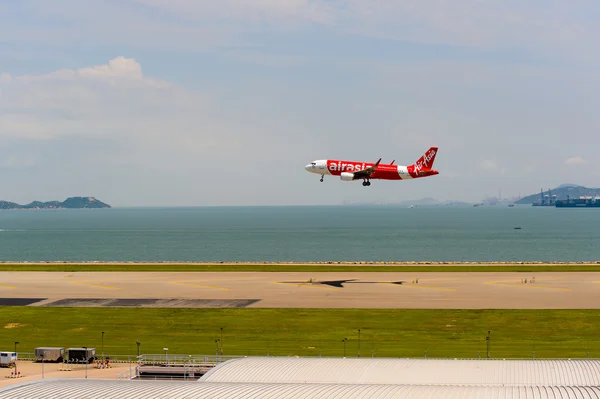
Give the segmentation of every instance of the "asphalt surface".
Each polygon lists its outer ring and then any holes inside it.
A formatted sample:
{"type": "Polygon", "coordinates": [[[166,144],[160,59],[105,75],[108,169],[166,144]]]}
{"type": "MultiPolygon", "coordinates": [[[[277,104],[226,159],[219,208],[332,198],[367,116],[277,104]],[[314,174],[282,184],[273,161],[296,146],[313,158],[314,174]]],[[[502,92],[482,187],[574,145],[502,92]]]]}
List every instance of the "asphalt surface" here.
{"type": "Polygon", "coordinates": [[[544,272],[532,274],[506,272],[500,273],[381,273],[326,272],[322,273],[298,272],[283,273],[275,272],[0,272],[0,306],[170,307],[295,308],[425,308],[448,309],[600,309],[600,274],[592,272],[544,272]]]}

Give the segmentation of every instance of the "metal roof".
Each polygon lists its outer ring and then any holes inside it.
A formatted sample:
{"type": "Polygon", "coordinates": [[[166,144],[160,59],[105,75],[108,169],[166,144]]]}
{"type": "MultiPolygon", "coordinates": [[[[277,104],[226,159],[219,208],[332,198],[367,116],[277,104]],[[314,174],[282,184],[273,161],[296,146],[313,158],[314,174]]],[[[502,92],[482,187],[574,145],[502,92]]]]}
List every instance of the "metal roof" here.
{"type": "Polygon", "coordinates": [[[250,357],[230,360],[218,365],[198,380],[207,382],[304,383],[371,384],[442,385],[471,385],[538,386],[600,386],[600,360],[462,360],[440,359],[307,358],[283,357],[250,357]]]}
{"type": "Polygon", "coordinates": [[[409,398],[492,398],[496,399],[525,397],[526,398],[600,398],[600,387],[504,387],[448,386],[372,385],[326,384],[206,383],[159,381],[96,380],[90,379],[60,379],[56,380],[40,380],[21,383],[0,389],[0,398],[34,398],[38,399],[53,398],[69,399],[74,398],[99,399],[126,398],[162,399],[227,398],[241,398],[245,399],[260,398],[375,398],[379,399],[392,398],[396,399],[409,398]]]}

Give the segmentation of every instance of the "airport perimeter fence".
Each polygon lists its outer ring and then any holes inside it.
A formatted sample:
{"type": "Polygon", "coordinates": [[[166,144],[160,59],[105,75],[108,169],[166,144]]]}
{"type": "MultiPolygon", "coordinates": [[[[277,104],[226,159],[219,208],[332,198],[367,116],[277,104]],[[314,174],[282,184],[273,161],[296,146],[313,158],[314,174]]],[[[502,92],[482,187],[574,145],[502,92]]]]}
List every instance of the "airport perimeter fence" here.
{"type": "MultiPolygon", "coordinates": [[[[531,340],[518,342],[497,336],[490,339],[471,340],[458,338],[450,344],[446,341],[417,342],[414,338],[405,340],[364,339],[360,340],[347,338],[338,340],[286,340],[280,339],[267,341],[259,340],[237,340],[233,337],[228,338],[225,355],[213,350],[211,354],[183,354],[159,353],[141,354],[139,360],[136,354],[117,354],[105,352],[104,357],[110,363],[179,364],[217,364],[235,358],[255,356],[280,356],[354,358],[425,358],[450,359],[600,359],[600,342],[593,340],[576,342],[568,341],[545,341],[531,340]]],[[[36,361],[35,352],[18,352],[18,359],[24,361],[36,361]]],[[[201,343],[197,343],[199,353],[210,353],[201,343]]],[[[96,360],[103,360],[102,354],[96,351],[96,360]]]]}
{"type": "MultiPolygon", "coordinates": [[[[528,337],[499,334],[487,336],[487,332],[478,336],[466,334],[461,331],[441,334],[430,338],[422,338],[417,334],[408,332],[401,336],[361,333],[360,341],[355,331],[354,336],[341,333],[339,339],[321,339],[317,336],[299,338],[283,331],[272,334],[277,338],[250,339],[246,337],[226,336],[223,347],[216,350],[214,343],[197,341],[192,344],[198,349],[195,353],[212,353],[211,357],[215,356],[216,351],[219,357],[262,356],[336,357],[432,358],[461,359],[483,359],[487,358],[504,359],[585,359],[600,358],[600,335],[584,335],[574,332],[569,335],[551,339],[541,336],[538,340],[534,334],[528,337]]],[[[152,355],[158,357],[165,355],[152,355]]]]}
{"type": "MultiPolygon", "coordinates": [[[[341,356],[309,355],[304,356],[292,355],[283,355],[261,354],[242,356],[226,356],[204,355],[170,355],[166,357],[163,355],[150,354],[152,355],[140,355],[139,364],[149,365],[158,364],[199,366],[206,365],[214,365],[228,361],[228,360],[255,356],[278,357],[315,358],[321,357],[338,358],[341,356]]],[[[347,354],[346,358],[419,358],[442,359],[479,360],[488,359],[487,353],[479,352],[472,357],[434,356],[429,355],[425,353],[421,356],[378,356],[374,353],[370,352],[360,355],[357,353],[347,354]]],[[[565,357],[547,357],[539,358],[533,353],[531,355],[519,357],[494,357],[490,355],[489,360],[529,360],[533,359],[544,360],[570,360],[579,359],[600,360],[600,357],[596,358],[588,356],[567,358],[565,357]]],[[[131,362],[138,362],[137,358],[131,362]]]]}
{"type": "MultiPolygon", "coordinates": [[[[177,354],[176,354],[141,354],[138,361],[142,364],[161,364],[184,365],[206,365],[204,364],[212,365],[224,362],[232,359],[244,357],[245,356],[230,356],[208,355],[177,354]]],[[[136,363],[138,360],[136,356],[136,363]]]]}

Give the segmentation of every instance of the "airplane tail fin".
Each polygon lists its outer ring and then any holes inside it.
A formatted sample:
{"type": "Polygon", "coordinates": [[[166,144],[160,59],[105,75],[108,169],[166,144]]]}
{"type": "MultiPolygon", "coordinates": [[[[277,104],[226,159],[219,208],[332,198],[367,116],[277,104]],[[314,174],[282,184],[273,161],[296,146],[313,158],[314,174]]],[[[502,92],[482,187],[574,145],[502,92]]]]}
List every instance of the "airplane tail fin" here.
{"type": "Polygon", "coordinates": [[[438,151],[438,147],[430,147],[423,156],[416,161],[414,165],[415,165],[417,170],[430,170],[433,166],[434,161],[438,151]]]}

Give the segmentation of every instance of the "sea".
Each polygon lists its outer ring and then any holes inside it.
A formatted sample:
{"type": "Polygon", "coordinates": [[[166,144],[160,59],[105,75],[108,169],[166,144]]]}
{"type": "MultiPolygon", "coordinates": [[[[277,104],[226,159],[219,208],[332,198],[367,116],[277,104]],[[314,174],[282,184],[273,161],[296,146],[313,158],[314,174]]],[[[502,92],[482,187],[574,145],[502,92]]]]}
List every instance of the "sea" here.
{"type": "Polygon", "coordinates": [[[0,211],[0,261],[61,261],[72,262],[95,261],[152,262],[317,262],[368,261],[497,262],[512,261],[579,262],[600,260],[600,209],[588,209],[498,205],[472,206],[421,206],[415,207],[354,205],[348,206],[215,207],[165,208],[119,208],[103,209],[0,211]]]}

